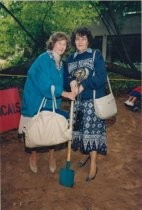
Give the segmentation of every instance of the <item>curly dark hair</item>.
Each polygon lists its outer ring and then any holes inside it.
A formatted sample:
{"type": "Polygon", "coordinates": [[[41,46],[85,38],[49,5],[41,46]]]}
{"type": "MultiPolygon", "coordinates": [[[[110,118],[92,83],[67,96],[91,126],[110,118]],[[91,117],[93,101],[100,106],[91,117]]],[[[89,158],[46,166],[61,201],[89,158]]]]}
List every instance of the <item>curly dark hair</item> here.
{"type": "Polygon", "coordinates": [[[46,43],[46,48],[50,50],[52,50],[53,49],[56,42],[62,40],[66,40],[67,41],[67,45],[66,52],[69,48],[70,42],[70,40],[67,34],[63,32],[56,32],[52,34],[49,39],[46,43]]]}
{"type": "Polygon", "coordinates": [[[87,36],[88,42],[89,43],[88,47],[91,47],[93,41],[93,37],[91,32],[88,28],[84,27],[80,27],[78,28],[72,32],[71,41],[72,46],[76,48],[75,41],[77,33],[79,36],[87,36]]]}

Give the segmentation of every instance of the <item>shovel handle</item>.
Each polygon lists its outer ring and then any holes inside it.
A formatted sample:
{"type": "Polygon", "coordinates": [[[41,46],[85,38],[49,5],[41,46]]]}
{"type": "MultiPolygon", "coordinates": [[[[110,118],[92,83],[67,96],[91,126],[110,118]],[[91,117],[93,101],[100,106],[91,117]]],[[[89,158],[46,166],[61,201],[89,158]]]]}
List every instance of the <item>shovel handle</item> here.
{"type": "MultiPolygon", "coordinates": [[[[70,115],[69,126],[72,132],[73,120],[73,113],[74,105],[74,101],[71,101],[70,115]]],[[[69,140],[68,143],[68,148],[67,157],[67,161],[70,161],[71,153],[71,140],[69,140]]]]}
{"type": "Polygon", "coordinates": [[[70,129],[72,130],[73,122],[73,113],[74,105],[74,101],[71,101],[70,115],[70,119],[69,124],[70,129]]]}

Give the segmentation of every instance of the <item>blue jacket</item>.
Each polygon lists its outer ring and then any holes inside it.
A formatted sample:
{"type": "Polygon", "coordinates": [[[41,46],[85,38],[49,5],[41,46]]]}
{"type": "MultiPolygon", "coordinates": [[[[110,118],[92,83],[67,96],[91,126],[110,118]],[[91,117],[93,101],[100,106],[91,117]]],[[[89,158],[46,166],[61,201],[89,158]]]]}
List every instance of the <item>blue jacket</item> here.
{"type": "Polygon", "coordinates": [[[30,68],[28,72],[27,79],[25,83],[24,91],[23,96],[21,112],[22,115],[25,116],[31,117],[36,114],[42,101],[43,97],[47,98],[46,108],[51,109],[52,109],[52,106],[51,85],[55,85],[55,95],[57,99],[57,108],[60,109],[61,103],[61,95],[63,91],[63,66],[61,63],[60,67],[57,67],[53,56],[51,51],[47,51],[40,55],[38,57],[34,62],[30,68]]]}
{"type": "Polygon", "coordinates": [[[72,80],[76,79],[80,85],[81,83],[84,88],[84,90],[81,94],[81,99],[92,99],[93,97],[93,90],[96,90],[96,99],[105,95],[105,85],[107,78],[107,74],[104,60],[100,51],[101,50],[96,50],[95,59],[93,59],[94,50],[93,50],[89,48],[84,52],[80,54],[77,52],[69,56],[66,67],[64,85],[67,90],[69,88],[69,84],[72,80]]]}

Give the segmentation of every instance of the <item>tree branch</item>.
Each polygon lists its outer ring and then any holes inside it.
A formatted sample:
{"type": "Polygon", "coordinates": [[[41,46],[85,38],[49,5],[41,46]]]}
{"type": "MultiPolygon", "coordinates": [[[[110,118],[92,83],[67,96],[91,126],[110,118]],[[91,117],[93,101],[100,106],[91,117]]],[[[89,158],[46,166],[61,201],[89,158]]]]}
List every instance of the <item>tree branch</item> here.
{"type": "Polygon", "coordinates": [[[37,40],[32,36],[22,24],[14,15],[11,11],[6,8],[4,4],[0,3],[0,7],[4,9],[12,18],[13,16],[13,18],[23,30],[25,32],[26,32],[27,35],[31,38],[34,43],[35,41],[35,44],[37,44],[37,40]]]}

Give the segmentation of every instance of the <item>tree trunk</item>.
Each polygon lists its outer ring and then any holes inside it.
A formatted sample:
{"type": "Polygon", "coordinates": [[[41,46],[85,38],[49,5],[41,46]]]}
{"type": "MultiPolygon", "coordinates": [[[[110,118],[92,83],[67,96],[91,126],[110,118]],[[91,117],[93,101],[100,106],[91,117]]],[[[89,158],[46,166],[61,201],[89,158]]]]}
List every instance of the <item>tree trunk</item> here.
{"type": "Polygon", "coordinates": [[[127,77],[131,79],[141,80],[141,72],[137,70],[134,70],[130,68],[126,68],[112,63],[107,63],[107,68],[108,72],[112,72],[123,76],[126,77],[127,77]]]}
{"type": "Polygon", "coordinates": [[[0,71],[1,76],[2,75],[6,75],[4,74],[9,75],[14,75],[12,76],[16,75],[14,76],[19,75],[26,76],[27,74],[27,72],[30,67],[32,63],[32,61],[29,62],[24,64],[23,64],[15,66],[9,67],[0,71]]]}

